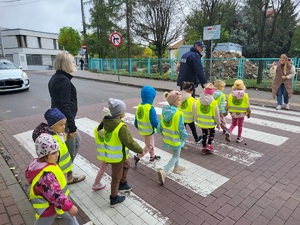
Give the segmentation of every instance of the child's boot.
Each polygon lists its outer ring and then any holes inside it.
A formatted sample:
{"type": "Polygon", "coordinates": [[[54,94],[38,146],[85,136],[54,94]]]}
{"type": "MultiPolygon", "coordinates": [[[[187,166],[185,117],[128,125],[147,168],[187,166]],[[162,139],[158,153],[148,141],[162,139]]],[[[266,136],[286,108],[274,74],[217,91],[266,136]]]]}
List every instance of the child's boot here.
{"type": "Polygon", "coordinates": [[[158,161],[162,158],[159,156],[155,155],[154,157],[150,157],[150,161],[149,159],[150,163],[152,163],[156,161],[157,160],[158,161]]]}
{"type": "Polygon", "coordinates": [[[125,193],[131,191],[132,189],[133,188],[129,185],[128,185],[127,181],[123,183],[120,182],[119,188],[119,192],[121,193],[125,193]]]}
{"type": "Polygon", "coordinates": [[[139,159],[137,155],[134,155],[134,163],[135,167],[137,167],[137,163],[140,161],[140,157],[139,159]]]}

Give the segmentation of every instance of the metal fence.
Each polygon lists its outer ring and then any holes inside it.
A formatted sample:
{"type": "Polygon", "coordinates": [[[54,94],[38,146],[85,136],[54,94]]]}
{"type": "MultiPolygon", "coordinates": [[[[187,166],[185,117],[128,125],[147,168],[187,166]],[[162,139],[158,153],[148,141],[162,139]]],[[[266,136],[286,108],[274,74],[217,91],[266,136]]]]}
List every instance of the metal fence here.
{"type": "MultiPolygon", "coordinates": [[[[278,61],[278,58],[216,58],[212,59],[201,59],[208,79],[212,81],[216,79],[230,80],[239,79],[243,79],[250,86],[256,86],[256,81],[258,76],[261,75],[262,81],[260,85],[257,85],[261,88],[271,88],[272,82],[272,78],[269,73],[269,69],[274,61],[278,61]]],[[[94,58],[89,60],[89,69],[95,72],[111,74],[143,77],[147,77],[155,79],[163,79],[176,80],[178,73],[180,63],[178,59],[138,59],[132,58],[128,59],[124,58],[116,59],[104,59],[94,58]]],[[[295,91],[300,91],[299,75],[298,77],[300,65],[300,58],[292,58],[292,61],[296,69],[296,74],[293,80],[293,86],[295,91]]]]}

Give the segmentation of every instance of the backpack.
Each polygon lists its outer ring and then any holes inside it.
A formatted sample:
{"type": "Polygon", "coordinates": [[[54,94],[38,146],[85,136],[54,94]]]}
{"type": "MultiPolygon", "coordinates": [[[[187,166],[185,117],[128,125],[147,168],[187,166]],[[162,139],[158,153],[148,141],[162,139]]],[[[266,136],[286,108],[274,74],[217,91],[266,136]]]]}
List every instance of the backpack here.
{"type": "Polygon", "coordinates": [[[41,123],[33,130],[32,137],[33,141],[35,142],[35,141],[40,134],[45,133],[52,135],[56,134],[55,133],[51,131],[50,132],[49,126],[45,123],[41,123]]]}

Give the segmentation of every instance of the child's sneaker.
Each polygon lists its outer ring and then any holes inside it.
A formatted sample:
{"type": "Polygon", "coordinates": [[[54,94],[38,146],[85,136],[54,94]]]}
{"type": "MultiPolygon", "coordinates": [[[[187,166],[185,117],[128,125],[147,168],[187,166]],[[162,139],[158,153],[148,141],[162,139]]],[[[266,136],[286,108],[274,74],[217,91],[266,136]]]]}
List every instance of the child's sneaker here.
{"type": "Polygon", "coordinates": [[[177,166],[179,167],[174,167],[173,172],[174,173],[181,174],[181,172],[183,172],[186,168],[183,166],[177,166]]]}
{"type": "Polygon", "coordinates": [[[159,156],[155,155],[154,157],[150,157],[150,161],[149,159],[150,163],[152,163],[156,161],[157,160],[158,161],[162,158],[159,156]]]}
{"type": "Polygon", "coordinates": [[[206,148],[208,151],[208,153],[213,153],[214,150],[212,145],[208,144],[207,144],[206,148]]]}
{"type": "Polygon", "coordinates": [[[100,184],[93,184],[92,189],[92,190],[96,191],[104,189],[106,186],[107,185],[103,184],[99,183],[100,184]]]}
{"type": "Polygon", "coordinates": [[[127,182],[123,183],[120,182],[119,188],[119,192],[123,194],[124,193],[128,192],[132,190],[132,187],[130,185],[129,186],[127,182]]]}
{"type": "Polygon", "coordinates": [[[162,185],[166,184],[165,183],[166,173],[165,175],[164,169],[163,171],[162,169],[158,171],[158,175],[161,186],[162,185]]]}
{"type": "Polygon", "coordinates": [[[137,166],[138,161],[139,163],[140,158],[137,157],[137,155],[134,155],[134,164],[136,168],[137,166]]]}
{"type": "Polygon", "coordinates": [[[201,153],[204,155],[208,153],[210,151],[206,148],[208,147],[203,147],[201,153]]]}
{"type": "Polygon", "coordinates": [[[230,134],[227,132],[225,134],[225,140],[229,142],[231,142],[230,134]]]}
{"type": "Polygon", "coordinates": [[[117,195],[116,197],[111,197],[110,195],[110,207],[112,208],[116,206],[120,203],[124,201],[126,197],[125,196],[121,196],[117,195]]]}
{"type": "Polygon", "coordinates": [[[236,141],[237,143],[241,143],[243,140],[243,138],[241,137],[237,137],[236,141]]]}
{"type": "Polygon", "coordinates": [[[197,143],[201,143],[202,139],[202,136],[201,135],[199,136],[198,137],[195,141],[197,143]]]}

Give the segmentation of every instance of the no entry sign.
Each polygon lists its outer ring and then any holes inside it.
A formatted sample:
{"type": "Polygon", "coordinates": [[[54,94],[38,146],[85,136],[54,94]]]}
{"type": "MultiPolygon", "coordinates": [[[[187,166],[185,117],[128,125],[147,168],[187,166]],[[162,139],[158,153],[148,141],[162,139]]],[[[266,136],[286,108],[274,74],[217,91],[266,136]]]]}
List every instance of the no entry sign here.
{"type": "Polygon", "coordinates": [[[119,47],[122,43],[122,38],[121,34],[115,31],[115,32],[112,33],[110,37],[110,41],[115,47],[119,47]]]}

